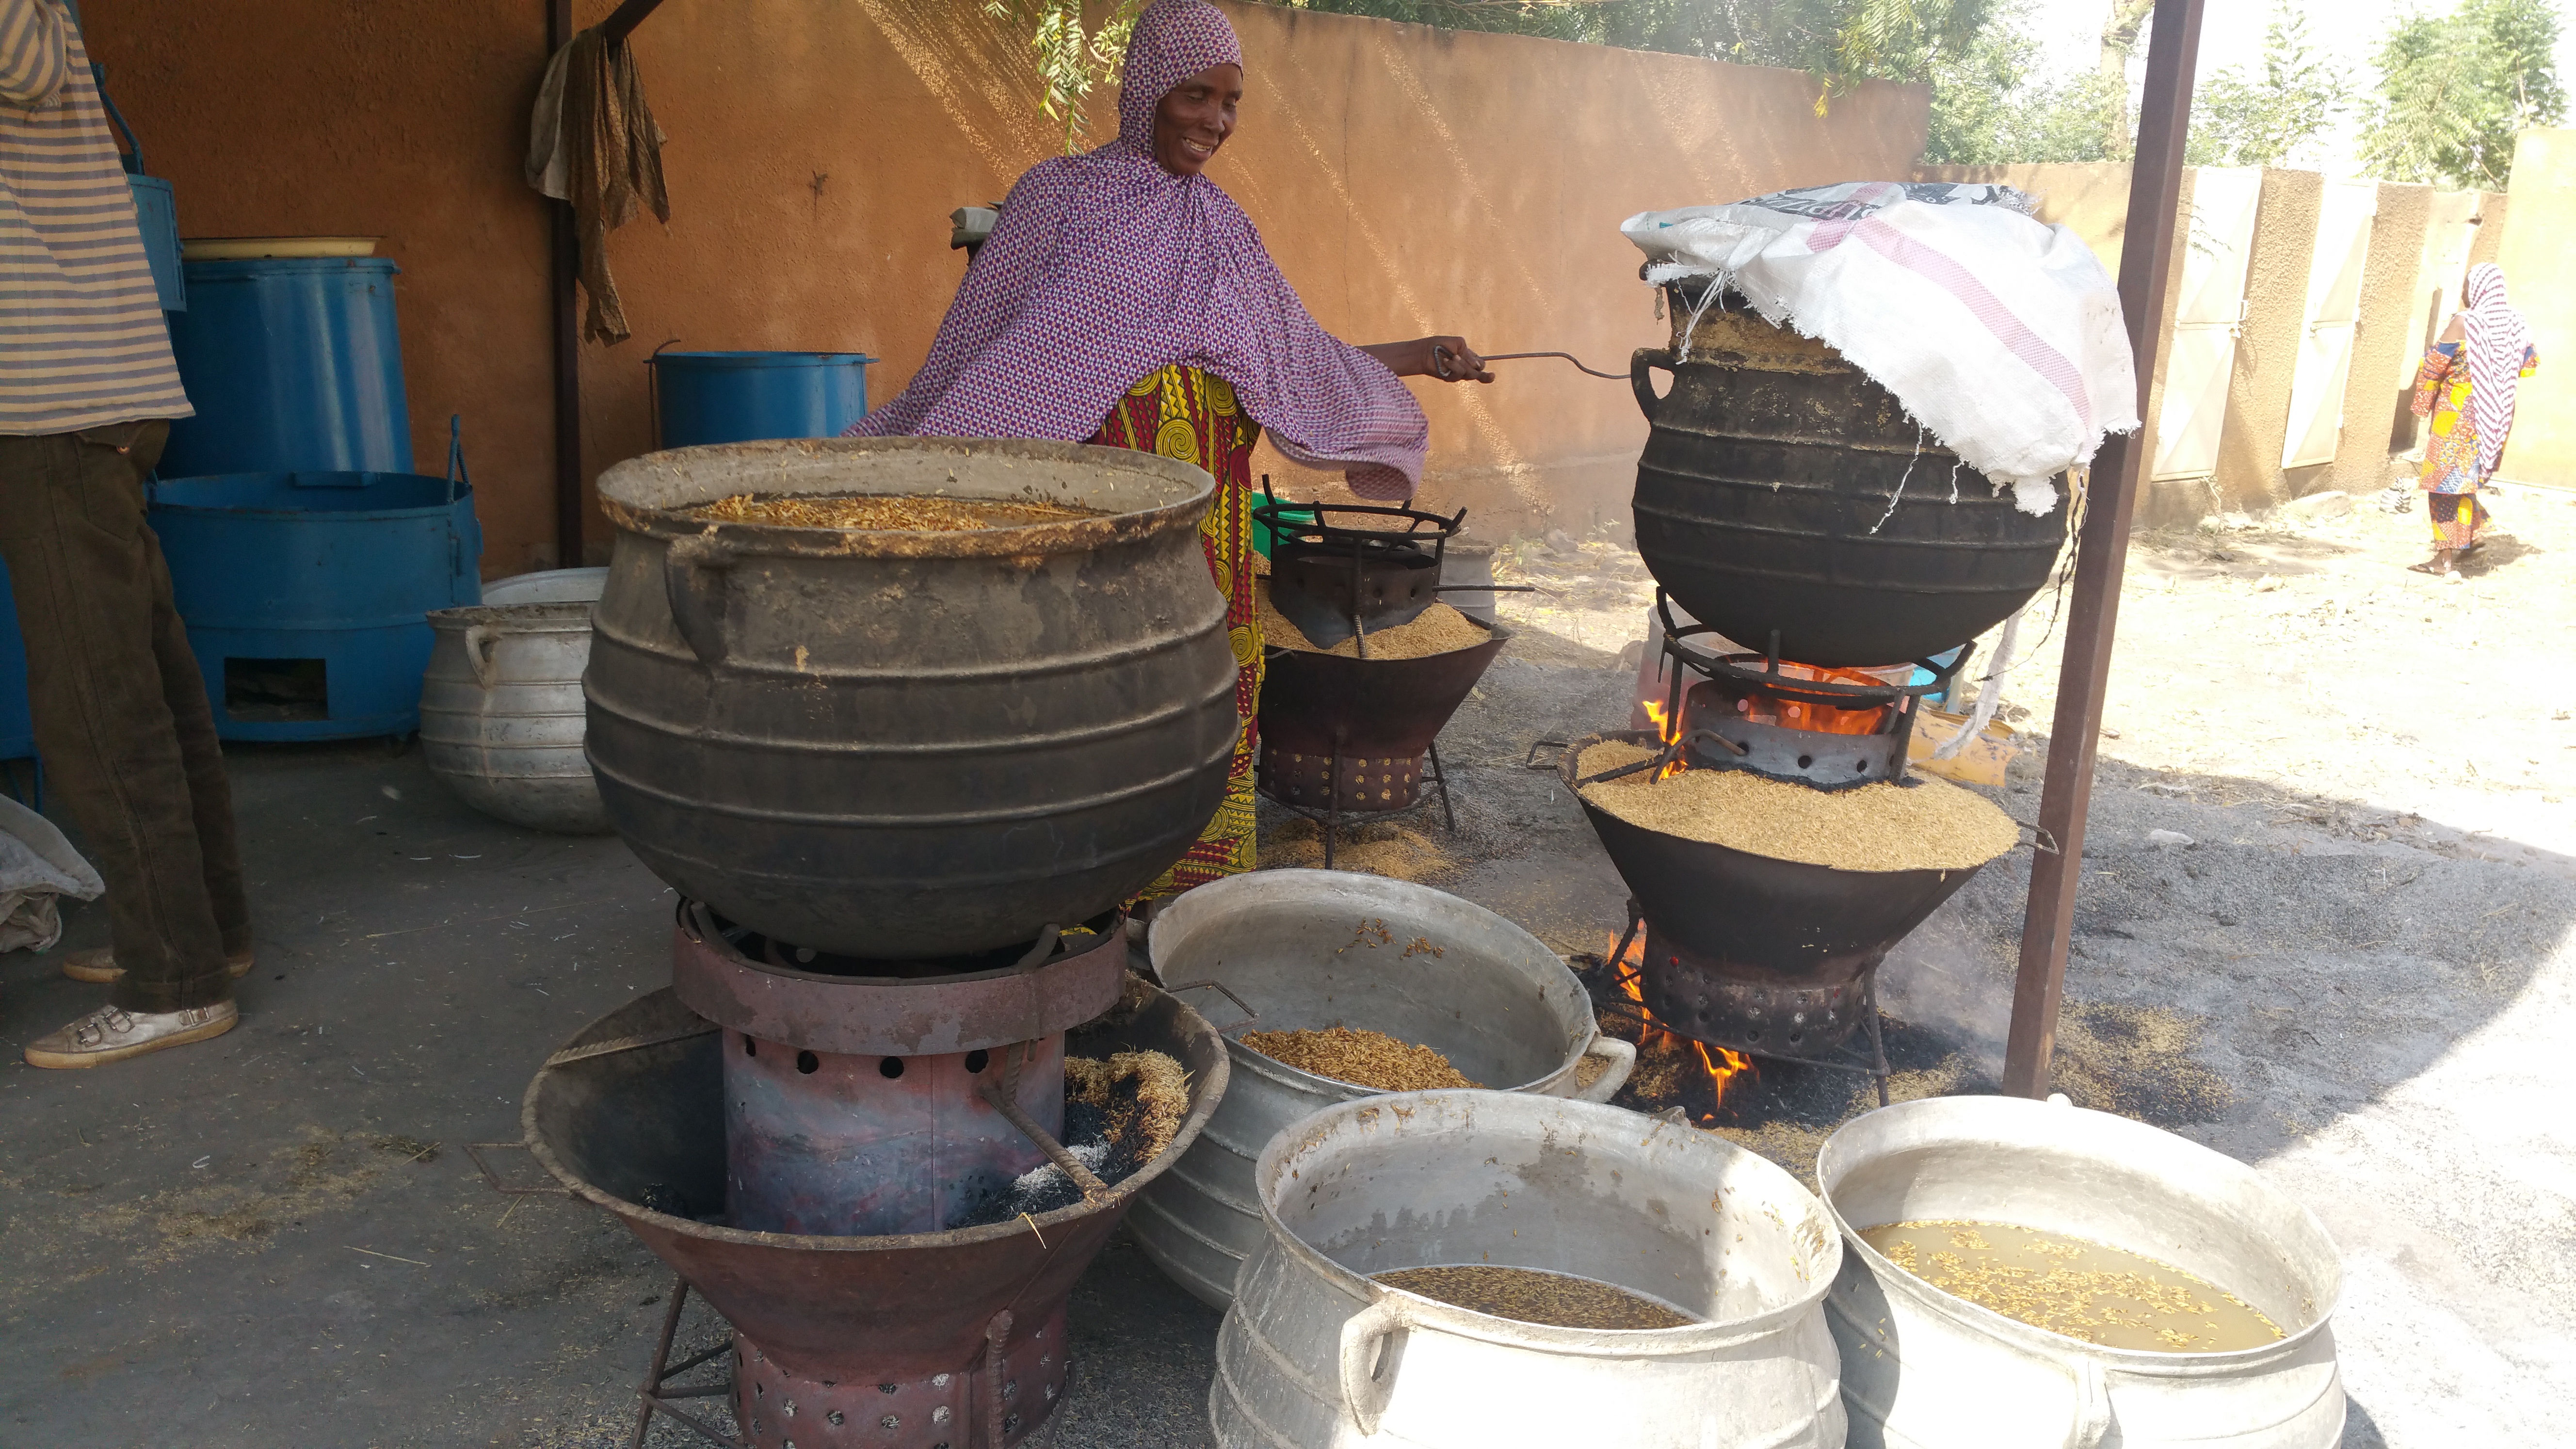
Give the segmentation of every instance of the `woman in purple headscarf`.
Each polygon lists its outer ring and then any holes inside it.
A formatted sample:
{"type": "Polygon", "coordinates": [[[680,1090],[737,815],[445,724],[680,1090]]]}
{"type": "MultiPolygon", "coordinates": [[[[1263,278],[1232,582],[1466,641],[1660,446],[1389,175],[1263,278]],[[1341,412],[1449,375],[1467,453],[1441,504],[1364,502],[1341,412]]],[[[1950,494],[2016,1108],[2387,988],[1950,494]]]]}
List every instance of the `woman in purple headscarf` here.
{"type": "Polygon", "coordinates": [[[2514,418],[2518,380],[2536,370],[2537,356],[2521,313],[2507,302],[2504,273],[2491,262],[2470,268],[2463,288],[2463,306],[2421,362],[2411,411],[2431,424],[2417,486],[2426,492],[2435,553],[2427,562],[2410,566],[2420,573],[2449,574],[2479,547],[2481,532],[2489,517],[2477,494],[2498,469],[2514,418]]]}
{"type": "Polygon", "coordinates": [[[1138,18],[1122,68],[1119,138],[1091,153],[1043,161],[1017,181],[972,263],[922,367],[903,394],[850,429],[853,435],[1060,439],[1134,448],[1197,463],[1219,484],[1202,536],[1213,579],[1225,598],[1238,675],[1239,730],[1227,800],[1188,854],[1143,894],[1168,895],[1254,864],[1253,768],[1263,647],[1254,606],[1249,457],[1262,431],[1292,461],[1340,470],[1362,497],[1405,499],[1420,480],[1428,423],[1400,375],[1491,382],[1477,354],[1455,335],[1354,348],[1322,331],[1271,259],[1247,216],[1203,170],[1232,133],[1243,88],[1242,50],[1228,20],[1204,0],[1158,0],[1138,18]]]}

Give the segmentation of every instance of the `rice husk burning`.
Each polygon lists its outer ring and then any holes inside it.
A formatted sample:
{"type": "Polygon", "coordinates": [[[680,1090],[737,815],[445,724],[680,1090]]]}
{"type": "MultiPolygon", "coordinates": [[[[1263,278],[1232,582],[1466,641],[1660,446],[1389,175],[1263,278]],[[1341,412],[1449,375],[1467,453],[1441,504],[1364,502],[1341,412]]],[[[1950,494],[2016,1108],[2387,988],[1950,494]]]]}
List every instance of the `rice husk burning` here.
{"type": "MultiPolygon", "coordinates": [[[[1737,769],[1689,769],[1659,781],[1653,769],[1581,787],[1583,799],[1618,818],[1650,830],[1772,858],[1862,872],[1971,869],[2005,853],[2018,844],[2018,826],[1984,797],[1936,778],[1923,777],[1910,787],[1881,782],[1830,792],[1737,769]]],[[[1651,757],[1657,751],[1628,742],[1603,741],[1586,750],[1576,768],[1579,778],[1651,757]]]]}
{"type": "MultiPolygon", "coordinates": [[[[1415,659],[1473,647],[1490,641],[1494,635],[1448,604],[1436,602],[1407,624],[1365,634],[1369,660],[1415,659]]],[[[1273,647],[1358,658],[1361,636],[1355,635],[1325,650],[1314,645],[1291,620],[1277,611],[1271,600],[1269,579],[1265,576],[1255,581],[1256,608],[1264,641],[1273,647]]]]}
{"type": "Polygon", "coordinates": [[[1393,1092],[1479,1087],[1450,1064],[1445,1055],[1426,1045],[1409,1044],[1379,1032],[1336,1026],[1327,1029],[1244,1033],[1239,1040],[1250,1049],[1300,1070],[1374,1090],[1393,1092]]]}
{"type": "Polygon", "coordinates": [[[1066,1101],[1100,1109],[1107,1118],[1104,1135],[1115,1157],[1139,1166],[1159,1155],[1178,1132],[1190,1110],[1186,1073],[1174,1058],[1158,1051],[1126,1051],[1103,1060],[1071,1056],[1065,1058],[1066,1101]]]}
{"type": "Polygon", "coordinates": [[[853,531],[963,532],[1061,522],[1104,515],[1098,510],[1024,499],[1008,500],[925,495],[812,496],[739,494],[692,509],[687,515],[698,520],[853,531]]]}

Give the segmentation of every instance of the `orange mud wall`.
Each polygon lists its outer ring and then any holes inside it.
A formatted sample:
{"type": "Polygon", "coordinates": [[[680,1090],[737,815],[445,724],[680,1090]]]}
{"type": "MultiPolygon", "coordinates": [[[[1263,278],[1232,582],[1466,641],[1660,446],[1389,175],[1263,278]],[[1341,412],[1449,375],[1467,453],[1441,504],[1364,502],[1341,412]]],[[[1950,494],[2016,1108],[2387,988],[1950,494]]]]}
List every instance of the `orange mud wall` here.
{"type": "MultiPolygon", "coordinates": [[[[1871,83],[1815,113],[1815,85],[1803,74],[1253,5],[1229,5],[1247,49],[1248,92],[1237,137],[1213,165],[1323,326],[1358,343],[1456,331],[1487,351],[1562,349],[1611,369],[1666,337],[1617,222],[1639,210],[1737,199],[1780,187],[1909,174],[1926,126],[1922,89],[1871,83]]],[[[542,0],[87,0],[88,34],[155,172],[174,181],[184,235],[370,234],[404,270],[397,292],[416,450],[425,469],[443,456],[448,414],[463,414],[491,577],[554,563],[546,209],[521,179],[530,104],[545,61],[542,0]]],[[[582,349],[582,443],[588,477],[652,444],[644,357],[667,338],[686,348],[853,350],[872,354],[871,397],[890,398],[916,368],[963,269],[947,243],[949,210],[998,199],[1021,170],[1061,148],[1061,129],[1038,112],[1024,46],[971,0],[668,0],[632,42],[666,145],[672,222],[645,218],[611,236],[610,256],[634,338],[582,349]]],[[[1619,518],[1645,428],[1626,387],[1537,360],[1503,365],[1490,388],[1415,382],[1433,424],[1426,506],[1471,508],[1485,537],[1619,518]]],[[[1097,139],[1115,130],[1114,92],[1091,102],[1097,139]]],[[[578,0],[576,23],[596,24],[612,0],[578,0]]],[[[1284,487],[1319,487],[1266,453],[1284,487]]],[[[586,551],[598,558],[606,533],[594,511],[586,551]]]]}

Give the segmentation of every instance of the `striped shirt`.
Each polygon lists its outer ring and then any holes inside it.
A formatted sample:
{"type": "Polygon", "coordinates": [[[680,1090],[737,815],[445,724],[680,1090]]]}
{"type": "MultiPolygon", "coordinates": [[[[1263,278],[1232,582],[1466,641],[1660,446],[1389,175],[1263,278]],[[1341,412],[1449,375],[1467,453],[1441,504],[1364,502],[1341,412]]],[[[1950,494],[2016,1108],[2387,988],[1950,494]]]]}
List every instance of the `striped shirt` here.
{"type": "Polygon", "coordinates": [[[60,0],[0,0],[0,435],[48,435],[138,419],[187,417],[192,414],[179,379],[127,182],[78,29],[60,0]]]}

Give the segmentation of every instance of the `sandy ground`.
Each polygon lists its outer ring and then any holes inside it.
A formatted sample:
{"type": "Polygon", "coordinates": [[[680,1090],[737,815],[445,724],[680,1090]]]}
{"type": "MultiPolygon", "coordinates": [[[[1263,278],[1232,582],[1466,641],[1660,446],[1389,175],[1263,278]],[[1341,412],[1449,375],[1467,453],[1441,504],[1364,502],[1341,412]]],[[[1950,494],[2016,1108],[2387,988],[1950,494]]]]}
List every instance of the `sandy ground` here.
{"type": "MultiPolygon", "coordinates": [[[[2500,521],[2484,562],[2456,583],[2406,571],[2425,556],[2423,513],[2355,512],[2138,537],[2124,590],[2057,1060],[2058,1085],[2081,1102],[2153,1121],[2256,1164],[2318,1213],[2345,1253],[2346,1295],[2336,1325],[2354,1406],[2347,1446],[2554,1442],[2564,1435],[2556,1385],[2576,1374],[2576,1136],[2555,1109],[2576,1085],[2562,1030],[2576,978],[2576,681],[2565,665],[2568,620],[2576,618],[2576,498],[2521,489],[2493,502],[2500,521]]],[[[1503,605],[1523,633],[1443,742],[1466,778],[1463,837],[1392,839],[1374,847],[1416,874],[1424,852],[1445,845],[1461,859],[1440,881],[1524,920],[1568,953],[1592,950],[1619,924],[1620,889],[1552,780],[1516,769],[1527,742],[1617,723],[1652,582],[1613,533],[1508,550],[1507,572],[1553,591],[1503,605]]],[[[1988,869],[1892,956],[1885,978],[1899,1096],[1991,1088],[1999,1070],[2028,869],[2026,851],[1988,869]]],[[[1776,1064],[1730,1086],[1717,1128],[1801,1170],[1826,1131],[1869,1103],[1856,1083],[1776,1064]]],[[[2034,819],[2060,649],[2046,598],[2035,605],[2002,713],[2026,746],[1996,800],[2017,819],[2034,819]]]]}
{"type": "MultiPolygon", "coordinates": [[[[2503,531],[2483,572],[2455,585],[2404,572],[2420,554],[2421,512],[2142,539],[2131,560],[2056,1072],[2077,1100],[2151,1120],[2255,1163],[2321,1216],[2342,1247],[2347,1291],[2335,1321],[2354,1407],[2347,1445],[2431,1449],[2564,1441],[2558,1387],[2576,1378],[2576,1145],[2558,1109],[2576,1083],[2561,1027],[2576,995],[2576,847],[2563,794],[2576,780],[2576,686],[2563,655],[2576,600],[2576,505],[2538,493],[2497,500],[2503,531]]],[[[597,1015],[666,980],[669,896],[615,840],[553,841],[479,820],[405,757],[374,744],[233,753],[264,959],[243,989],[244,1025],[220,1041],[89,1074],[18,1067],[15,1045],[95,1002],[46,956],[0,955],[0,1339],[0,1444],[482,1444],[563,1448],[621,1444],[669,1273],[607,1217],[552,1199],[493,1195],[459,1146],[515,1136],[517,1098],[544,1052],[597,1015]]],[[[1356,831],[1338,864],[1430,881],[1499,909],[1578,960],[1619,930],[1625,891],[1553,775],[1522,768],[1531,744],[1624,724],[1649,580],[1619,538],[1511,544],[1503,571],[1553,591],[1506,601],[1518,634],[1442,738],[1460,816],[1454,837],[1417,816],[1356,831]]],[[[1057,1449],[1202,1446],[1216,1318],[1119,1243],[1076,1289],[1074,1390],[1057,1427],[1057,1449]]],[[[2027,864],[2019,853],[1987,869],[1893,956],[1886,976],[1898,1094],[1988,1090],[1998,1068],[2027,864]]],[[[1769,1062],[1729,1084],[1714,1127],[1803,1173],[1823,1135],[1874,1100],[1855,1078],[1769,1062]]],[[[2054,640],[2005,689],[2027,748],[1996,800],[2020,819],[2034,817],[2054,640]]],[[[1270,813],[1264,863],[1316,864],[1314,827],[1270,813]]],[[[66,949],[104,941],[103,912],[79,909],[66,949]]],[[[697,1314],[683,1343],[721,1331],[697,1314]]]]}

